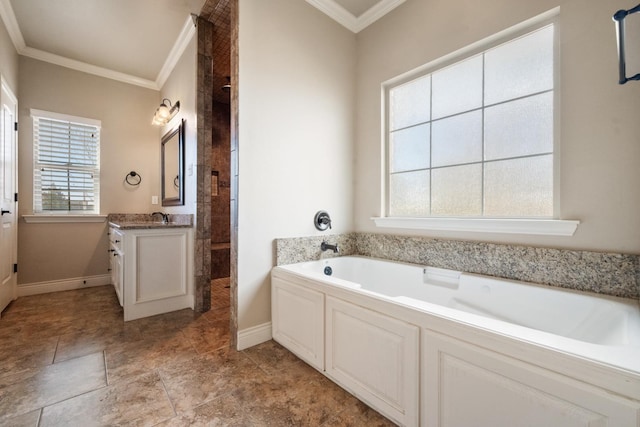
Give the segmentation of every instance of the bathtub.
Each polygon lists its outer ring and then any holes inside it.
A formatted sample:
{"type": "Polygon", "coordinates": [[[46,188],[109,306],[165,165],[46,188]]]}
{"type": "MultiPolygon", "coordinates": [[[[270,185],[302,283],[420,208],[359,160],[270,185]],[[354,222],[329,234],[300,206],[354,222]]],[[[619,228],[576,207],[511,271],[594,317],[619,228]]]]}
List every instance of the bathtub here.
{"type": "Polygon", "coordinates": [[[424,266],[360,257],[342,257],[275,267],[272,271],[272,320],[273,338],[339,384],[396,422],[403,425],[520,425],[495,409],[496,399],[524,412],[516,417],[527,426],[526,413],[536,413],[536,425],[569,425],[568,421],[583,420],[606,422],[610,425],[640,425],[640,308],[638,301],[592,294],[424,266]],[[473,395],[470,390],[476,390],[479,403],[461,415],[457,408],[473,395]],[[363,364],[377,373],[369,376],[363,364]],[[380,353],[380,361],[371,360],[380,353]]]}

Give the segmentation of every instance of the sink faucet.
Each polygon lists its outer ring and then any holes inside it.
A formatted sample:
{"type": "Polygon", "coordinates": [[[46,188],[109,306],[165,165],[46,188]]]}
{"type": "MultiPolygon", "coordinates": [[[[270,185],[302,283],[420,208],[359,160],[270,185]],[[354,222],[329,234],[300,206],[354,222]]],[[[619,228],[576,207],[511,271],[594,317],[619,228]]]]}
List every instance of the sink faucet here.
{"type": "Polygon", "coordinates": [[[163,212],[153,212],[151,215],[152,219],[154,215],[158,214],[162,216],[162,223],[164,224],[168,224],[169,222],[169,214],[167,214],[163,212]]]}
{"type": "Polygon", "coordinates": [[[323,252],[329,250],[333,250],[334,253],[338,253],[339,251],[338,245],[333,245],[329,244],[325,241],[324,240],[321,244],[321,249],[323,252]]]}

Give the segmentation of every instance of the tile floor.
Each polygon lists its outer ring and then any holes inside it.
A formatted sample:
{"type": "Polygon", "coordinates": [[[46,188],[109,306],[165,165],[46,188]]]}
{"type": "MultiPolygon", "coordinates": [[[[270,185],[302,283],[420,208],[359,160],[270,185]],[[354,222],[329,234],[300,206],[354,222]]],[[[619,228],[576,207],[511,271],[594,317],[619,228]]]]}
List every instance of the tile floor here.
{"type": "Polygon", "coordinates": [[[212,281],[212,311],[202,314],[184,310],[125,323],[112,286],[106,286],[20,298],[9,305],[0,318],[0,426],[104,426],[108,425],[155,426],[392,426],[392,423],[347,393],[273,341],[239,352],[229,349],[229,301],[228,278],[212,281]]]}

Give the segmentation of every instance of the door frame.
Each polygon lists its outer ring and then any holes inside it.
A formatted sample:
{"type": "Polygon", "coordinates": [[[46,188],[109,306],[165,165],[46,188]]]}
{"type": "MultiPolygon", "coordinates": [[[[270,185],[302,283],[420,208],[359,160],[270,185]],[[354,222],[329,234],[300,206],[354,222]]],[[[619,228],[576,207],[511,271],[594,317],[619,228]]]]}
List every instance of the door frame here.
{"type": "MultiPolygon", "coordinates": [[[[4,102],[4,93],[14,105],[13,117],[16,124],[18,123],[18,100],[10,86],[2,74],[0,74],[0,109],[4,102]]],[[[18,261],[18,201],[14,199],[12,206],[13,237],[12,250],[11,256],[12,260],[12,264],[17,265],[18,261]]],[[[18,192],[18,132],[17,128],[13,132],[14,137],[13,158],[13,180],[14,186],[13,191],[17,196],[18,192]]],[[[18,295],[17,288],[17,271],[14,269],[12,273],[11,285],[12,300],[16,300],[18,295]]],[[[5,131],[1,129],[0,131],[5,131]]]]}

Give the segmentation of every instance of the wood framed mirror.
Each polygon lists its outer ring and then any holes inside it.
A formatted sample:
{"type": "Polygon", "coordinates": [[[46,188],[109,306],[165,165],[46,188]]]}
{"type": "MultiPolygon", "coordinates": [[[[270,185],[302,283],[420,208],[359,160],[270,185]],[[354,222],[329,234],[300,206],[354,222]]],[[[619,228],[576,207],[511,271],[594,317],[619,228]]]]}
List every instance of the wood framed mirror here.
{"type": "Polygon", "coordinates": [[[168,132],[162,137],[161,144],[161,186],[162,206],[177,206],[184,205],[184,131],[185,121],[183,118],[179,125],[168,132]]]}

